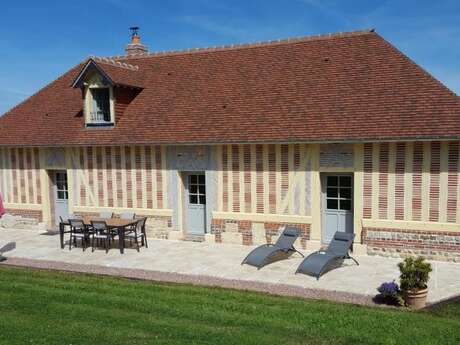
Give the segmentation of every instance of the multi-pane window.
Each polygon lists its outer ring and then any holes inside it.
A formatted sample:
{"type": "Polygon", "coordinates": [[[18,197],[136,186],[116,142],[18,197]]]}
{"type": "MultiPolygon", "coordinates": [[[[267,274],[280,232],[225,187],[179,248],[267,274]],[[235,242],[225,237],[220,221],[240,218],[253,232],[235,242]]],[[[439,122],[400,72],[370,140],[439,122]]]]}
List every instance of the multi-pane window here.
{"type": "Polygon", "coordinates": [[[352,176],[342,176],[327,176],[326,200],[326,204],[327,209],[334,210],[343,210],[350,211],[352,207],[352,176]]]}
{"type": "Polygon", "coordinates": [[[189,204],[202,205],[206,205],[205,175],[199,174],[193,174],[188,176],[189,196],[189,204]]]}
{"type": "Polygon", "coordinates": [[[92,100],[90,115],[90,121],[93,123],[104,123],[111,122],[110,105],[110,92],[109,88],[92,88],[90,89],[92,100]]]}
{"type": "Polygon", "coordinates": [[[68,191],[67,174],[65,173],[57,172],[56,175],[56,181],[57,199],[62,200],[67,200],[68,198],[68,191]]]}

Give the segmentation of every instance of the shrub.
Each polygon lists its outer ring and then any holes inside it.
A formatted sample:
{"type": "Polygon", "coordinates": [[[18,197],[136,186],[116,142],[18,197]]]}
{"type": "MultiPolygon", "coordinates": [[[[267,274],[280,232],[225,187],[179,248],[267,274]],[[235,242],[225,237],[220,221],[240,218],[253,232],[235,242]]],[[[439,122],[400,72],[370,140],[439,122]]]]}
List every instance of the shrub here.
{"type": "Polygon", "coordinates": [[[400,271],[400,284],[401,288],[404,292],[411,291],[421,290],[426,288],[429,278],[429,274],[432,270],[431,265],[425,261],[424,257],[419,257],[415,258],[411,257],[406,257],[404,261],[398,264],[400,271]]]}

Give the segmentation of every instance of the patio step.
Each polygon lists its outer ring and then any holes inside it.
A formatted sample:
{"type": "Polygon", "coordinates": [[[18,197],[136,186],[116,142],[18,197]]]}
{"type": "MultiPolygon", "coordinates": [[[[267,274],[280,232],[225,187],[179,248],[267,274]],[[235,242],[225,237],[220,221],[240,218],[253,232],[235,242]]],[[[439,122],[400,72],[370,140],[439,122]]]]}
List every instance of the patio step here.
{"type": "Polygon", "coordinates": [[[205,239],[204,235],[186,235],[184,239],[185,241],[200,242],[204,242],[205,240],[205,239]]]}

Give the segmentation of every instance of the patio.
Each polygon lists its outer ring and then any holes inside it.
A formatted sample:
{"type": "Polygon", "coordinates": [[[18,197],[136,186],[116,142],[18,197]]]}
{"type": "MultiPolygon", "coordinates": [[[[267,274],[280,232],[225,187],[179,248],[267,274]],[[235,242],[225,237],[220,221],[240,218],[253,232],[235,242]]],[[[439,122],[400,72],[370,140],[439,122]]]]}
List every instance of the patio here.
{"type": "MultiPolygon", "coordinates": [[[[90,249],[83,252],[81,248],[61,249],[59,243],[59,235],[51,235],[30,230],[2,229],[0,233],[0,247],[9,242],[16,242],[16,248],[4,255],[11,259],[5,263],[17,265],[116,275],[145,279],[160,280],[240,288],[289,295],[319,298],[326,298],[363,304],[369,303],[380,283],[398,278],[397,259],[367,256],[356,256],[361,266],[356,266],[351,260],[347,260],[342,267],[325,274],[319,281],[312,277],[294,273],[301,260],[301,256],[294,254],[290,259],[271,264],[258,271],[255,267],[240,264],[242,260],[252,248],[247,246],[229,245],[149,239],[149,248],[142,247],[139,253],[134,249],[127,249],[123,255],[114,247],[107,255],[104,250],[97,250],[92,253],[90,249]]],[[[433,268],[429,288],[428,302],[433,303],[458,295],[460,288],[460,264],[444,262],[432,262],[433,268]]]]}

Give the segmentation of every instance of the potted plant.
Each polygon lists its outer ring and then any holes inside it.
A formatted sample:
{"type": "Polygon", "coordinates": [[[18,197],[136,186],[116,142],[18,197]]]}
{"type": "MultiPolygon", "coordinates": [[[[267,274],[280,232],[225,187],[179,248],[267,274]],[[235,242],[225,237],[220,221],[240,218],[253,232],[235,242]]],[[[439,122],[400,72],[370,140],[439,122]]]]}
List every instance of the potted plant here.
{"type": "Polygon", "coordinates": [[[398,264],[400,271],[400,285],[406,305],[414,309],[418,309],[423,308],[426,304],[426,299],[428,291],[427,285],[429,278],[429,274],[432,270],[431,265],[425,261],[424,257],[419,257],[415,258],[411,257],[406,257],[404,261],[398,264]]]}

